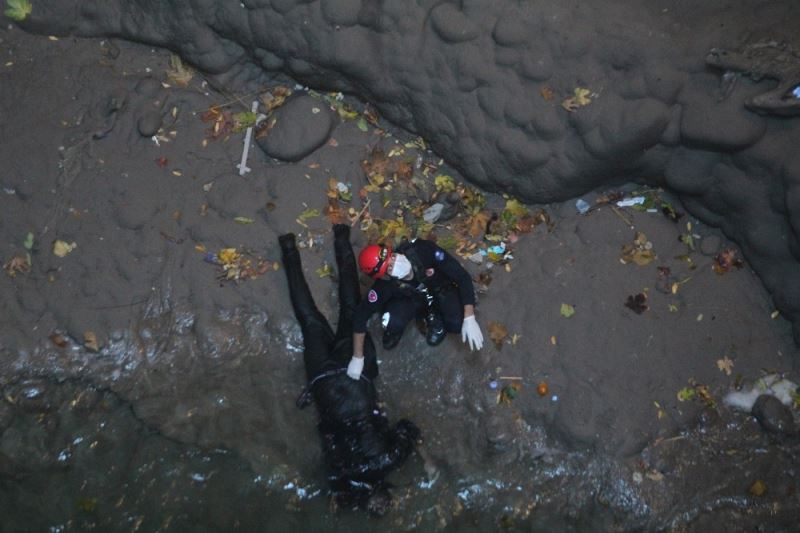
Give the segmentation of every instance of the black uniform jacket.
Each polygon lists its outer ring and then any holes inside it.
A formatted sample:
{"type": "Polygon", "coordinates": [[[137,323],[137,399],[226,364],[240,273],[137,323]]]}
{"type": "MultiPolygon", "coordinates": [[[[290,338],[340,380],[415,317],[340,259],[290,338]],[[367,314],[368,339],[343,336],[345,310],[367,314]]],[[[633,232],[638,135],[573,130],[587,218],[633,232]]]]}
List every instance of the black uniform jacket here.
{"type": "Polygon", "coordinates": [[[430,241],[418,239],[412,242],[398,247],[394,252],[406,255],[414,267],[414,279],[408,281],[384,278],[376,280],[368,293],[355,310],[353,318],[354,333],[365,333],[368,319],[374,314],[380,312],[385,305],[394,298],[405,297],[415,293],[422,297],[416,289],[420,281],[433,293],[455,284],[458,289],[462,305],[475,305],[474,287],[470,275],[453,256],[430,241]],[[416,256],[416,261],[410,256],[416,256]]]}

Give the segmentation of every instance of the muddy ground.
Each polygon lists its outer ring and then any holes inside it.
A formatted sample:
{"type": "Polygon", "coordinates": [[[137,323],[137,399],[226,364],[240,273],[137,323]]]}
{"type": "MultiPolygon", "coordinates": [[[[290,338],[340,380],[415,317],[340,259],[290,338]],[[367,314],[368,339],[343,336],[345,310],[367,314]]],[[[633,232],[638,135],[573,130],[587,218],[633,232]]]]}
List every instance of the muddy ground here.
{"type": "MultiPolygon", "coordinates": [[[[30,267],[0,274],[0,432],[0,511],[3,531],[99,527],[241,529],[292,526],[485,530],[511,528],[710,530],[761,524],[769,530],[788,530],[800,509],[795,468],[798,446],[794,437],[766,434],[752,417],[726,408],[722,396],[738,386],[748,387],[766,373],[780,372],[797,381],[797,352],[788,323],[774,313],[770,298],[746,263],[721,275],[712,269],[719,253],[737,246],[685,214],[676,221],[666,215],[595,202],[612,193],[636,191],[635,183],[585,196],[594,209],[579,215],[574,202],[526,207],[538,223],[503,236],[513,255],[500,262],[463,260],[481,287],[476,313],[488,342],[479,353],[470,353],[455,336],[433,350],[416,331],[408,331],[397,350],[380,353],[380,391],[390,418],[409,417],[422,428],[424,451],[393,477],[397,507],[382,519],[329,511],[312,410],[298,411],[293,404],[303,385],[301,342],[280,268],[277,235],[293,230],[306,245],[302,256],[311,288],[324,315],[336,308],[330,221],[324,213],[330,179],[346,184],[353,197],[339,205],[374,218],[419,221],[412,208],[436,201],[436,175],[465,181],[413,136],[385,122],[369,123],[364,102],[344,100],[357,113],[352,118],[333,109],[338,103],[279,79],[264,92],[284,83],[299,103],[270,129],[274,151],[301,156],[295,163],[278,162],[253,145],[245,177],[238,175],[244,132],[214,137],[200,116],[215,105],[240,113],[262,94],[230,94],[212,88],[196,73],[184,88],[169,79],[170,53],[118,41],[35,37],[9,26],[0,32],[1,262],[24,257],[30,267]],[[393,175],[362,199],[358,192],[370,183],[361,162],[373,160],[377,146],[393,165],[407,163],[415,182],[393,175]],[[218,280],[222,270],[205,255],[230,247],[248,251],[255,279],[218,280]],[[644,265],[620,262],[623,246],[633,243],[640,231],[656,256],[644,265]],[[625,306],[628,297],[646,293],[646,309],[640,314],[625,306]],[[520,385],[512,400],[498,401],[505,386],[520,385]],[[61,258],[54,253],[56,240],[75,247],[61,258]],[[495,346],[488,334],[504,329],[508,333],[495,346]]],[[[432,234],[446,242],[467,216],[462,213],[433,227],[432,234]]],[[[486,193],[486,212],[502,215],[510,198],[486,193]]],[[[365,245],[370,235],[357,220],[353,245],[365,245]]],[[[468,255],[492,245],[480,233],[468,255]]],[[[682,206],[663,192],[649,190],[679,212],[682,206]]]]}

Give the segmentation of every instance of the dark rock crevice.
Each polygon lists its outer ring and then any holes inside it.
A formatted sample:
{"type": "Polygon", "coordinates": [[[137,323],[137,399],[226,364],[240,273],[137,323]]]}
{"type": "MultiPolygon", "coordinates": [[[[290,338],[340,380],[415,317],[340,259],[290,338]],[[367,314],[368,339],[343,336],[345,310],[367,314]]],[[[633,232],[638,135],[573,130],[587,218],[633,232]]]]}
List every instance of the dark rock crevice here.
{"type": "Polygon", "coordinates": [[[800,5],[750,0],[730,6],[718,0],[690,7],[677,0],[651,8],[630,0],[588,6],[582,3],[452,2],[363,2],[359,0],[248,0],[244,2],[115,0],[38,4],[22,27],[43,34],[120,37],[173,50],[220,82],[237,89],[264,83],[272,73],[281,72],[308,86],[354,93],[375,105],[385,118],[426,138],[437,152],[476,184],[488,189],[510,191],[529,202],[543,203],[570,198],[590,190],[628,180],[667,186],[679,195],[693,215],[724,230],[741,248],[772,294],[778,309],[793,322],[796,341],[800,341],[800,157],[796,153],[800,122],[774,109],[776,77],[782,90],[790,86],[798,44],[785,41],[795,35],[800,5]],[[591,90],[591,104],[569,113],[559,105],[578,86],[591,90]],[[776,70],[764,65],[765,54],[778,54],[782,67],[776,70]],[[738,50],[735,64],[720,60],[720,50],[738,50]],[[756,48],[751,35],[784,45],[756,48]],[[710,66],[705,63],[712,48],[717,50],[710,66]],[[552,101],[541,96],[545,88],[554,94],[552,101]],[[748,20],[747,34],[737,21],[748,20]],[[744,75],[724,72],[731,67],[744,75]]]}

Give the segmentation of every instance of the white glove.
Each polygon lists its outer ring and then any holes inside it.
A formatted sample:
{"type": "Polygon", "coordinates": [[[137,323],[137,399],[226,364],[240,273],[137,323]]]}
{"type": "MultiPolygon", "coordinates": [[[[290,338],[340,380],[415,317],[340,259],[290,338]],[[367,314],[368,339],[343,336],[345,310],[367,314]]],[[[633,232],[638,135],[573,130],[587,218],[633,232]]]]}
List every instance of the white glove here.
{"type": "Polygon", "coordinates": [[[363,370],[364,364],[364,357],[358,357],[352,356],[347,368],[347,374],[350,378],[355,380],[359,380],[363,370]]]}
{"type": "Polygon", "coordinates": [[[483,336],[480,328],[474,315],[464,318],[462,325],[462,341],[470,346],[471,350],[481,350],[483,343],[483,336]]]}

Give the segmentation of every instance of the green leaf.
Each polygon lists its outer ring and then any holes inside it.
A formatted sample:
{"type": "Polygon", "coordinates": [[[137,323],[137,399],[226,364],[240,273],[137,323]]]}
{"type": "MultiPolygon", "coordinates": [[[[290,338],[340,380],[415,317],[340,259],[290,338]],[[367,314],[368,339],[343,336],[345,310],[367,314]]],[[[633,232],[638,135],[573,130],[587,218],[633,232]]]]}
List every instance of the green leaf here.
{"type": "Polygon", "coordinates": [[[299,215],[298,219],[303,222],[311,218],[317,217],[321,215],[320,210],[315,208],[308,208],[299,215]]]}
{"type": "Polygon", "coordinates": [[[329,277],[332,276],[332,269],[330,265],[326,262],[323,265],[317,269],[316,270],[316,274],[321,278],[329,277]]]}
{"type": "Polygon", "coordinates": [[[362,131],[363,132],[367,132],[368,130],[368,125],[366,119],[362,117],[358,119],[357,124],[358,129],[362,131]]]}
{"type": "Polygon", "coordinates": [[[6,16],[16,21],[23,21],[32,11],[32,6],[29,0],[6,0],[8,8],[5,11],[6,16]]]}
{"type": "Polygon", "coordinates": [[[561,305],[560,311],[561,315],[565,317],[565,318],[569,318],[575,314],[575,310],[573,306],[569,304],[563,303],[561,305]]]}
{"type": "Polygon", "coordinates": [[[456,189],[456,185],[454,180],[451,176],[442,174],[435,177],[434,181],[436,189],[443,192],[451,192],[456,189]]]}
{"type": "Polygon", "coordinates": [[[24,239],[23,245],[25,249],[30,251],[33,247],[34,243],[34,237],[33,233],[29,232],[26,236],[25,241],[24,239]]]}
{"type": "Polygon", "coordinates": [[[237,223],[245,225],[248,224],[252,224],[255,222],[254,219],[247,217],[240,216],[233,219],[237,223]]]}
{"type": "Polygon", "coordinates": [[[690,387],[686,387],[678,391],[677,395],[677,399],[682,402],[690,400],[694,397],[696,393],[694,388],[690,387]]]}

